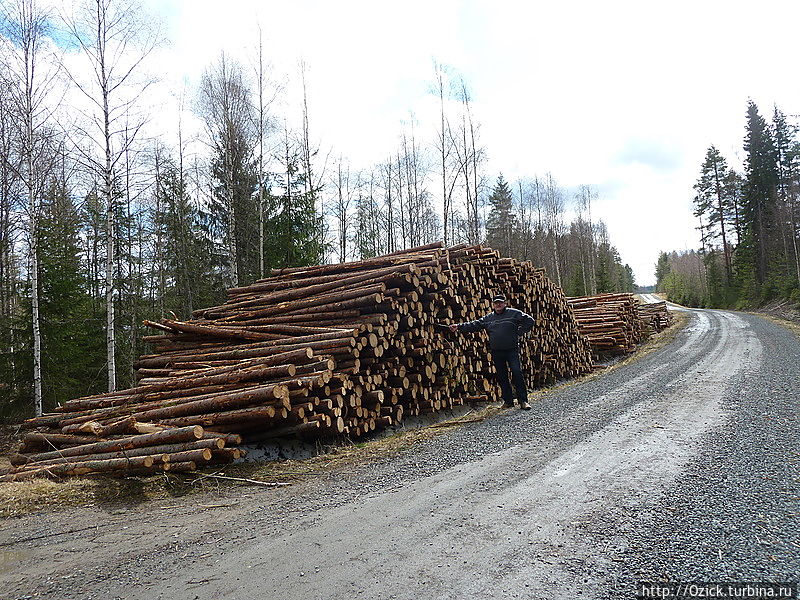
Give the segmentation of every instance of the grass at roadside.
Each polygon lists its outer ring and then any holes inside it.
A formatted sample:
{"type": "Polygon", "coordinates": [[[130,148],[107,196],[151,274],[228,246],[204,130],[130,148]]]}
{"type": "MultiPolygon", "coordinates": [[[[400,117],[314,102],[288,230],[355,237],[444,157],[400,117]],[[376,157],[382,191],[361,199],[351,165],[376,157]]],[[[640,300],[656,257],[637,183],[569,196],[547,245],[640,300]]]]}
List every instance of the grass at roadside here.
{"type": "MultiPolygon", "coordinates": [[[[461,416],[420,428],[401,429],[392,434],[357,443],[348,442],[332,446],[320,447],[320,454],[311,458],[276,462],[248,463],[210,467],[196,473],[178,475],[165,473],[147,477],[114,478],[106,477],[72,479],[62,482],[39,480],[11,483],[0,483],[0,518],[10,518],[42,510],[62,509],[79,506],[131,506],[151,501],[226,490],[246,482],[215,479],[214,474],[269,483],[299,483],[306,479],[334,472],[355,464],[387,457],[403,452],[421,441],[440,435],[455,428],[490,418],[502,411],[494,405],[477,407],[461,416]]],[[[637,348],[635,353],[585,377],[559,382],[551,386],[535,390],[529,397],[534,402],[550,392],[595,378],[638,360],[671,342],[688,321],[688,312],[674,312],[675,322],[670,328],[652,336],[637,348]]]]}

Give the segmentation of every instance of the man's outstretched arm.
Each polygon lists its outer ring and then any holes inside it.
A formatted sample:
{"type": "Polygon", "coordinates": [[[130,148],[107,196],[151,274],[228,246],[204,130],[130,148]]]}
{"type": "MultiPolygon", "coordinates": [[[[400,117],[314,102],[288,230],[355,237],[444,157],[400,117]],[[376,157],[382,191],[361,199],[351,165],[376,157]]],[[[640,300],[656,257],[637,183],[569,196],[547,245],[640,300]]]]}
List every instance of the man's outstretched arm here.
{"type": "Polygon", "coordinates": [[[482,317],[476,320],[460,324],[451,324],[450,327],[451,331],[474,332],[479,331],[485,328],[484,317],[482,317]]]}

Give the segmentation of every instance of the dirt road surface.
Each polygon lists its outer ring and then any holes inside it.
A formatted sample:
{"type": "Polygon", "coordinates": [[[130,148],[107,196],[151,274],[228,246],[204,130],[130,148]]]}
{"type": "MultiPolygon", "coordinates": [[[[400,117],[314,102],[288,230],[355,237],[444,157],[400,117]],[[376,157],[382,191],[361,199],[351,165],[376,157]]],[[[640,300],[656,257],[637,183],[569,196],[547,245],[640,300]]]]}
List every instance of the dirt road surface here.
{"type": "Polygon", "coordinates": [[[354,467],[284,489],[236,488],[210,498],[199,496],[112,509],[94,507],[32,515],[4,522],[0,531],[0,590],[9,598],[239,599],[266,598],[302,599],[633,598],[638,580],[778,581],[796,579],[800,571],[798,413],[800,394],[800,343],[793,333],[756,316],[720,311],[690,311],[688,326],[667,346],[607,374],[544,394],[530,412],[511,410],[420,443],[398,456],[354,467]]]}

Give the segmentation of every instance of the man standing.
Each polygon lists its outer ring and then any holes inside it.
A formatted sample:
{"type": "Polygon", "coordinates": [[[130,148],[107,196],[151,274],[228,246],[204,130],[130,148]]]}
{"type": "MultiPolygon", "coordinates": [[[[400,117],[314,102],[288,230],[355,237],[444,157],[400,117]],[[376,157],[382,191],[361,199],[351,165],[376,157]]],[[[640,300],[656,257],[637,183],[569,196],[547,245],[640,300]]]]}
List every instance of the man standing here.
{"type": "Polygon", "coordinates": [[[510,369],[520,408],[524,410],[530,410],[527,392],[518,349],[519,337],[532,329],[534,321],[531,316],[519,310],[507,307],[505,295],[496,295],[493,299],[493,312],[474,321],[449,326],[451,331],[474,332],[484,329],[488,331],[491,354],[497,370],[498,378],[504,401],[503,408],[512,407],[514,395],[508,373],[510,369]]]}

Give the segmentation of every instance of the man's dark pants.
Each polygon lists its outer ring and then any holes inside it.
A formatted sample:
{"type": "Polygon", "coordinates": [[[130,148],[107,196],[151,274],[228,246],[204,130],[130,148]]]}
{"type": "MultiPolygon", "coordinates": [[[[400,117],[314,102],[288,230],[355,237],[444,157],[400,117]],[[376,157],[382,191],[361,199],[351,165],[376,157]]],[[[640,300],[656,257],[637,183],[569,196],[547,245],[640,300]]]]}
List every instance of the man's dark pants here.
{"type": "Polygon", "coordinates": [[[521,366],[518,348],[504,350],[492,350],[491,354],[497,370],[498,378],[498,382],[501,388],[504,401],[509,404],[513,403],[514,396],[508,374],[509,370],[511,371],[513,382],[517,397],[520,402],[527,401],[527,391],[521,366]]]}

